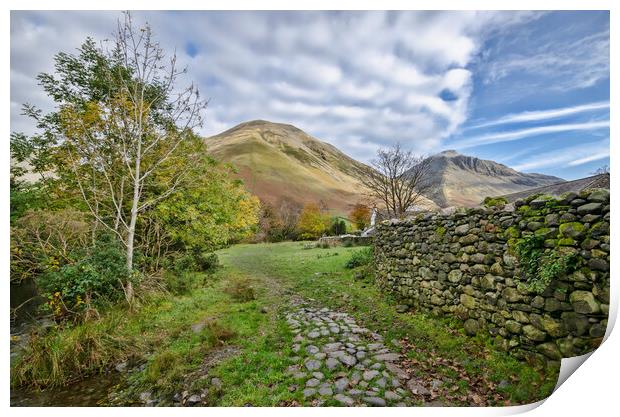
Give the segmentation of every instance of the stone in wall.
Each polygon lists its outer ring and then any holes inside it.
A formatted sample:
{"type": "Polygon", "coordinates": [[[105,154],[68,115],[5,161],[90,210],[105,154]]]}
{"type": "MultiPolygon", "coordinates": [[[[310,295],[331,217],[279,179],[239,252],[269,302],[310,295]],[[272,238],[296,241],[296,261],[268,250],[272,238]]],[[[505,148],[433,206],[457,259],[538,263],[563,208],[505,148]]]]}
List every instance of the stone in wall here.
{"type": "Polygon", "coordinates": [[[569,193],[556,199],[534,196],[505,207],[461,209],[448,214],[426,213],[411,219],[385,221],[377,225],[375,237],[375,262],[378,281],[385,290],[392,292],[415,309],[440,315],[454,316],[462,320],[467,334],[485,331],[495,338],[499,346],[525,359],[546,362],[587,353],[599,345],[605,332],[609,307],[610,212],[609,191],[604,189],[592,189],[579,194],[569,193]],[[540,255],[534,274],[520,258],[518,249],[525,241],[535,243],[540,255]],[[553,276],[546,286],[542,276],[553,276]]]}

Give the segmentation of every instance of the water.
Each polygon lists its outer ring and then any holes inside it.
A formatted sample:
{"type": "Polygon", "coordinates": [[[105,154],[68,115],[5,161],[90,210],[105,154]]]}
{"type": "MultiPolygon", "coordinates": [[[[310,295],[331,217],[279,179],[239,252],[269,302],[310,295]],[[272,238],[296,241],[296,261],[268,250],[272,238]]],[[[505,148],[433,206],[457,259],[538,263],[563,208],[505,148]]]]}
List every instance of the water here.
{"type": "Polygon", "coordinates": [[[11,282],[10,287],[11,324],[11,334],[18,332],[25,327],[37,319],[39,307],[43,302],[44,298],[39,296],[38,289],[34,280],[27,279],[17,283],[11,282]]]}
{"type": "Polygon", "coordinates": [[[108,395],[111,391],[121,380],[121,374],[114,372],[103,375],[98,375],[74,384],[64,387],[43,390],[41,391],[21,389],[11,389],[10,404],[13,407],[44,407],[67,406],[80,406],[87,407],[108,405],[108,395]]]}
{"type": "MultiPolygon", "coordinates": [[[[10,406],[92,406],[107,405],[108,394],[121,380],[120,374],[113,372],[108,374],[94,376],[80,382],[64,387],[42,390],[12,389],[10,396],[10,406]]],[[[38,308],[44,299],[38,295],[38,290],[34,280],[25,280],[19,283],[11,283],[10,287],[11,309],[11,335],[15,337],[11,341],[11,357],[15,356],[27,341],[29,329],[33,326],[41,326],[45,321],[38,316],[38,308]],[[16,311],[12,310],[20,306],[16,311]]]]}

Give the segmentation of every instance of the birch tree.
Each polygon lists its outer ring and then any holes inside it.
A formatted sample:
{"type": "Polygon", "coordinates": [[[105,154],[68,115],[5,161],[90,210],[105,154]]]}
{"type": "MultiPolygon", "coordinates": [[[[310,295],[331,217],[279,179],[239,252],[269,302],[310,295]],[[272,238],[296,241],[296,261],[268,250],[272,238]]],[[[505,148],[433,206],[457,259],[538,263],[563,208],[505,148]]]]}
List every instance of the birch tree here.
{"type": "Polygon", "coordinates": [[[202,123],[200,112],[206,106],[194,84],[178,90],[177,79],[186,71],[177,69],[176,54],[167,59],[161,45],[155,41],[150,25],[136,28],[129,13],[125,13],[123,19],[119,21],[112,48],[100,50],[101,56],[111,64],[103,66],[102,80],[114,86],[99,102],[66,105],[60,113],[61,122],[66,138],[66,156],[82,196],[92,214],[102,226],[115,233],[126,248],[127,267],[130,271],[133,267],[136,224],[140,214],[174,192],[183,179],[187,167],[179,166],[177,171],[168,178],[167,189],[144,198],[150,180],[166,162],[180,150],[182,145],[202,123]]]}
{"type": "MultiPolygon", "coordinates": [[[[40,74],[38,78],[45,91],[57,104],[57,110],[46,115],[32,106],[25,105],[24,113],[32,118],[43,132],[27,139],[23,134],[12,134],[12,148],[29,150],[20,156],[43,170],[53,165],[53,174],[65,188],[77,190],[82,202],[100,227],[114,234],[126,249],[126,267],[131,271],[134,267],[134,253],[137,222],[143,213],[174,193],[183,182],[188,169],[199,156],[192,151],[197,147],[187,143],[196,141],[194,130],[202,125],[201,113],[207,105],[193,84],[181,88],[178,84],[186,69],[179,69],[175,53],[167,57],[149,25],[135,26],[130,13],[124,13],[111,40],[98,44],[88,38],[76,55],[61,53],[55,56],[55,74],[40,74]],[[53,149],[53,152],[39,152],[45,160],[25,144],[40,144],[41,149],[53,149]]],[[[131,301],[133,290],[129,281],[125,289],[127,300],[131,301]]]]}

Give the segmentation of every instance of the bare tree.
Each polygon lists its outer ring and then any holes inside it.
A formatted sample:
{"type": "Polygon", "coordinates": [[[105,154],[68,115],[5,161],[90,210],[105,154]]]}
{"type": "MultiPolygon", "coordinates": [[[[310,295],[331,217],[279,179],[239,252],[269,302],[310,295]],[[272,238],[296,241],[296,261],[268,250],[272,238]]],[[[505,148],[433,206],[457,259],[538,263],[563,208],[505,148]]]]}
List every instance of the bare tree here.
{"type": "Polygon", "coordinates": [[[362,182],[369,191],[370,197],[380,201],[384,204],[390,217],[401,217],[419,201],[422,194],[430,188],[428,177],[431,159],[413,154],[410,150],[402,150],[402,146],[398,143],[387,149],[378,149],[376,158],[370,162],[372,169],[368,169],[362,182]]]}
{"type": "Polygon", "coordinates": [[[282,226],[282,234],[289,239],[294,237],[297,227],[298,220],[303,209],[303,205],[288,197],[285,196],[280,199],[277,210],[277,214],[282,226]]]}
{"type": "Polygon", "coordinates": [[[596,175],[609,174],[610,172],[610,166],[607,164],[596,169],[595,171],[591,172],[592,175],[596,175]]]}
{"type": "MultiPolygon", "coordinates": [[[[177,70],[176,55],[166,58],[163,50],[154,39],[150,26],[135,28],[130,13],[126,13],[119,23],[111,49],[98,51],[110,64],[103,66],[101,78],[114,87],[94,106],[67,106],[62,114],[67,128],[65,134],[70,168],[74,173],[80,193],[95,219],[106,228],[115,233],[126,248],[127,268],[132,271],[133,266],[136,225],[139,215],[174,192],[183,179],[188,167],[174,163],[180,152],[190,153],[183,145],[193,134],[193,129],[202,125],[201,111],[207,104],[200,96],[194,85],[178,89],[177,78],[187,70],[177,70]],[[156,177],[160,187],[154,187],[151,180],[156,177]]],[[[125,292],[131,300],[132,288],[125,292]]]]}

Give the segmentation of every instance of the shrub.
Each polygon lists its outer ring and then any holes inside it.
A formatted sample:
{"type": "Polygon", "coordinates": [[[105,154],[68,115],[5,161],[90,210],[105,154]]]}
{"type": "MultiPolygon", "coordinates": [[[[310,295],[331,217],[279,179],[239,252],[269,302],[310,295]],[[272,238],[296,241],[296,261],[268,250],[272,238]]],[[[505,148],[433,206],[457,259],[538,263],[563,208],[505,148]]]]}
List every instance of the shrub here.
{"type": "Polygon", "coordinates": [[[216,253],[210,252],[201,252],[195,255],[195,259],[196,265],[199,271],[204,272],[209,272],[213,271],[219,267],[219,259],[216,253]]]}
{"type": "Polygon", "coordinates": [[[73,263],[83,255],[83,251],[90,245],[90,226],[85,213],[72,209],[64,209],[56,211],[44,210],[29,211],[22,217],[16,220],[11,230],[11,281],[20,281],[26,279],[31,279],[50,271],[56,271],[65,265],[73,263]]]}
{"type": "Polygon", "coordinates": [[[115,301],[121,298],[124,293],[123,289],[125,284],[131,277],[126,265],[125,253],[119,243],[111,235],[101,235],[94,246],[85,252],[85,256],[78,262],[65,265],[56,271],[51,271],[43,275],[38,283],[44,294],[49,300],[47,304],[57,318],[74,314],[102,301],[115,301]]]}
{"type": "Polygon", "coordinates": [[[176,295],[180,295],[188,293],[190,289],[194,286],[196,273],[188,272],[184,272],[166,271],[163,276],[163,279],[165,287],[168,291],[176,295]]]}
{"type": "Polygon", "coordinates": [[[544,238],[545,237],[533,234],[525,237],[516,242],[515,249],[519,259],[520,265],[526,276],[528,289],[540,293],[544,292],[545,290],[553,280],[558,278],[573,271],[577,268],[578,259],[576,254],[564,254],[560,253],[555,250],[547,251],[543,250],[544,238]]]}
{"type": "Polygon", "coordinates": [[[173,268],[176,273],[181,274],[188,272],[193,272],[198,270],[198,266],[196,261],[196,257],[191,253],[187,252],[178,255],[174,260],[174,264],[173,268]]]}
{"type": "Polygon", "coordinates": [[[346,233],[346,225],[345,221],[341,219],[335,218],[332,223],[330,229],[331,234],[334,235],[342,235],[346,233]]]}
{"type": "Polygon", "coordinates": [[[350,269],[366,265],[371,264],[373,260],[373,247],[367,247],[360,250],[353,252],[349,260],[346,262],[345,267],[350,269]]]}

